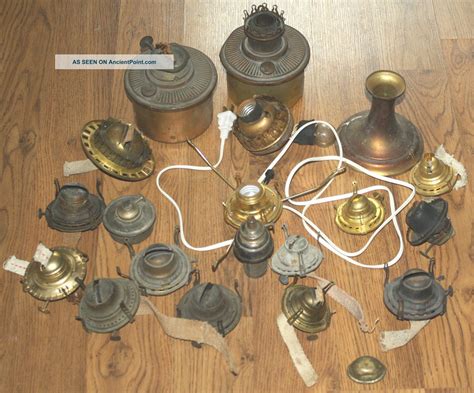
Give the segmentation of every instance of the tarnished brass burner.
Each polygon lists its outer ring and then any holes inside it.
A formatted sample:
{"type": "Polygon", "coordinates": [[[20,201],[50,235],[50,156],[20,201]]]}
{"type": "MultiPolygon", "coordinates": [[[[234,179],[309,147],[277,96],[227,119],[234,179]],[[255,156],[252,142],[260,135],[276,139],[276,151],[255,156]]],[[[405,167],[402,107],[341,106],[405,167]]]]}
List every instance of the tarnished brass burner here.
{"type": "Polygon", "coordinates": [[[263,223],[275,223],[281,215],[283,208],[282,198],[272,189],[266,185],[257,182],[244,184],[239,187],[232,193],[224,204],[224,218],[227,223],[237,229],[239,228],[242,223],[252,216],[263,223]]]}
{"type": "Polygon", "coordinates": [[[385,215],[385,209],[382,202],[383,198],[380,194],[376,194],[372,197],[356,193],[358,192],[356,188],[352,197],[337,207],[335,221],[340,229],[347,233],[357,235],[363,235],[371,232],[378,228],[383,222],[385,215]]]}
{"type": "Polygon", "coordinates": [[[276,151],[282,147],[288,140],[292,132],[293,126],[293,120],[289,109],[279,101],[271,97],[261,96],[254,96],[253,98],[243,101],[236,110],[237,119],[234,123],[233,132],[245,149],[256,155],[265,155],[276,151]]]}
{"type": "Polygon", "coordinates": [[[138,181],[149,177],[153,172],[155,164],[153,156],[148,144],[142,135],[136,128],[117,119],[110,118],[106,120],[95,120],[88,123],[83,127],[81,135],[81,140],[83,148],[88,158],[101,170],[109,175],[122,180],[133,181],[138,181]]]}
{"type": "Polygon", "coordinates": [[[383,175],[394,175],[406,172],[419,161],[423,152],[423,139],[416,127],[407,119],[399,114],[395,113],[395,101],[404,94],[406,85],[402,76],[392,71],[376,71],[368,76],[366,83],[366,89],[372,97],[372,105],[370,111],[360,112],[350,117],[339,126],[338,131],[345,156],[350,159],[371,170],[383,175]]]}
{"type": "Polygon", "coordinates": [[[415,187],[417,193],[423,196],[432,197],[441,195],[450,192],[453,188],[458,178],[454,172],[453,168],[445,164],[432,153],[426,153],[423,158],[410,172],[410,181],[415,187]]]}

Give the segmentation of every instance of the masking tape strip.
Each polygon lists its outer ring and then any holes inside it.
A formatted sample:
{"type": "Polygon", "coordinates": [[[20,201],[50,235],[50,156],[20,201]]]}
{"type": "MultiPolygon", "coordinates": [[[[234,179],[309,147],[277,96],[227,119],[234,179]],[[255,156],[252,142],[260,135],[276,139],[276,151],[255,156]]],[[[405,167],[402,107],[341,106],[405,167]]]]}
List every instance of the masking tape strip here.
{"type": "Polygon", "coordinates": [[[66,177],[77,174],[80,174],[90,172],[98,169],[89,159],[85,159],[85,160],[74,161],[70,162],[66,161],[63,166],[63,172],[66,177]]]}
{"type": "Polygon", "coordinates": [[[238,375],[238,369],[233,359],[228,346],[225,340],[209,323],[200,321],[181,318],[170,317],[162,314],[152,302],[142,296],[140,307],[136,315],[141,315],[153,313],[156,318],[167,335],[174,338],[184,340],[193,341],[206,344],[211,346],[221,353],[232,373],[238,375]],[[148,307],[148,312],[144,309],[148,307]]]}
{"type": "Polygon", "coordinates": [[[33,260],[40,263],[44,266],[47,266],[52,255],[52,251],[43,244],[39,243],[33,257],[33,260]]]}
{"type": "Polygon", "coordinates": [[[282,338],[286,345],[293,363],[297,371],[303,380],[306,386],[310,387],[316,384],[319,378],[312,365],[306,355],[298,339],[294,328],[288,323],[285,315],[282,312],[277,319],[277,324],[282,338]]]}
{"type": "Polygon", "coordinates": [[[24,260],[19,259],[14,256],[10,256],[5,262],[4,260],[3,266],[4,270],[15,273],[21,276],[24,276],[27,268],[29,264],[29,262],[24,260]]]}
{"type": "Polygon", "coordinates": [[[381,332],[379,337],[379,341],[382,351],[388,351],[405,345],[413,339],[431,320],[422,320],[420,321],[410,321],[410,328],[401,330],[393,331],[385,331],[381,332]]]}
{"type": "MultiPolygon", "coordinates": [[[[358,301],[346,292],[336,285],[334,285],[328,290],[327,295],[329,296],[337,302],[342,306],[357,319],[360,328],[364,333],[368,333],[372,331],[367,323],[365,319],[364,313],[360,304],[358,301]]],[[[313,273],[309,273],[307,276],[314,279],[318,281],[319,285],[323,287],[331,282],[321,277],[317,276],[313,273]]]]}

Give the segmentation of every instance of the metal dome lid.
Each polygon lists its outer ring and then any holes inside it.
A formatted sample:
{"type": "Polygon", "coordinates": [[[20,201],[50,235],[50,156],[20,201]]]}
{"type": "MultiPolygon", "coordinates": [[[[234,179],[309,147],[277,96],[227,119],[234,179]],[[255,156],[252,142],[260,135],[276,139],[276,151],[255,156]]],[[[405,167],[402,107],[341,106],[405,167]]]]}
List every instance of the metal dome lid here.
{"type": "Polygon", "coordinates": [[[302,72],[308,64],[310,57],[310,47],[305,37],[296,29],[284,24],[283,12],[279,12],[276,5],[270,10],[265,3],[259,6],[253,5],[250,13],[244,10],[244,25],[234,30],[227,39],[220,50],[220,59],[227,72],[237,78],[250,83],[269,84],[277,84],[288,80],[302,72]]]}
{"type": "Polygon", "coordinates": [[[45,214],[39,209],[39,217],[45,216],[49,227],[64,232],[81,232],[95,229],[101,222],[105,204],[102,198],[90,193],[84,185],[77,183],[70,183],[60,187],[59,181],[55,178],[56,193],[56,197],[47,207],[45,214]]]}
{"type": "Polygon", "coordinates": [[[130,276],[138,285],[146,291],[146,294],[159,296],[166,295],[175,291],[187,284],[192,269],[190,259],[180,248],[174,245],[160,244],[154,244],[142,251],[133,258],[130,270],[130,276]]]}
{"type": "Polygon", "coordinates": [[[174,54],[174,70],[126,70],[124,78],[125,90],[129,99],[152,110],[163,111],[169,111],[180,110],[191,107],[200,103],[213,93],[217,83],[217,71],[209,57],[197,49],[174,43],[153,45],[153,38],[148,36],[140,40],[141,52],[148,54],[174,54]]]}
{"type": "Polygon", "coordinates": [[[153,204],[147,199],[141,195],[129,195],[119,197],[110,202],[105,210],[103,219],[104,225],[109,232],[116,238],[128,241],[132,244],[142,241],[150,232],[156,220],[156,210],[153,204]]]}
{"type": "Polygon", "coordinates": [[[205,321],[212,325],[221,335],[225,336],[236,327],[241,318],[242,306],[239,296],[227,288],[221,285],[209,283],[202,283],[195,286],[185,294],[178,304],[177,309],[177,316],[184,318],[205,321]]]}
{"type": "Polygon", "coordinates": [[[31,262],[27,268],[23,280],[23,290],[37,299],[44,301],[54,301],[63,299],[76,291],[81,285],[86,275],[87,269],[86,264],[88,260],[87,255],[76,249],[67,247],[56,247],[51,248],[52,254],[48,262],[45,266],[38,262],[31,262]]]}
{"type": "Polygon", "coordinates": [[[113,118],[105,120],[95,120],[88,123],[83,127],[81,134],[81,140],[83,148],[88,158],[101,170],[109,175],[122,180],[133,181],[141,180],[150,176],[153,172],[155,165],[154,159],[150,148],[147,142],[141,133],[132,125],[113,118]]]}
{"type": "Polygon", "coordinates": [[[114,332],[133,320],[140,303],[140,292],[138,286],[131,280],[119,278],[115,279],[102,278],[95,280],[87,285],[82,299],[79,306],[79,315],[78,319],[82,321],[84,328],[88,331],[99,333],[109,333],[114,332]]]}

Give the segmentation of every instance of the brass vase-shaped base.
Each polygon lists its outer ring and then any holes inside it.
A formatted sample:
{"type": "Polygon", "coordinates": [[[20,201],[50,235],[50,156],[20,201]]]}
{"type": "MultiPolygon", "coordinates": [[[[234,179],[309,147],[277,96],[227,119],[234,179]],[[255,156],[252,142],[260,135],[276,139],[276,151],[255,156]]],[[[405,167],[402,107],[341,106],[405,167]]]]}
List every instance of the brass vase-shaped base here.
{"type": "Polygon", "coordinates": [[[370,111],[366,111],[355,114],[345,121],[339,126],[338,131],[341,141],[344,155],[368,169],[383,175],[396,175],[406,172],[420,160],[423,152],[423,140],[417,128],[407,119],[399,114],[395,113],[395,101],[404,94],[406,85],[402,76],[392,71],[377,71],[368,76],[366,83],[366,89],[372,97],[372,105],[370,111]]]}

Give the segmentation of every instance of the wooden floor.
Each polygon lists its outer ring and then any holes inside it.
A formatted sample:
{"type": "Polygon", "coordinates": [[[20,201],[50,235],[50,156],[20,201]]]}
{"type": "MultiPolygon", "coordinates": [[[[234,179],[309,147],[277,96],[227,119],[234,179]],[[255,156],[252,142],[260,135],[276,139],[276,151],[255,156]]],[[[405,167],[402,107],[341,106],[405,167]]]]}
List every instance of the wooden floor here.
{"type": "MultiPolygon", "coordinates": [[[[152,316],[144,316],[122,330],[122,341],[112,343],[106,335],[86,334],[74,318],[78,309],[64,301],[51,305],[51,315],[39,314],[36,301],[22,292],[18,275],[0,272],[0,391],[5,392],[206,392],[371,391],[432,393],[473,391],[474,262],[472,177],[467,187],[446,196],[457,236],[435,251],[438,270],[455,289],[446,315],[433,321],[411,344],[385,354],[378,348],[377,333],[362,335],[353,319],[337,304],[332,326],[311,343],[299,335],[308,356],[320,376],[319,384],[307,390],[294,368],[275,325],[284,288],[272,272],[257,281],[246,278],[240,265],[231,258],[214,274],[209,267],[221,252],[188,253],[198,259],[203,279],[231,286],[237,278],[243,297],[243,318],[227,339],[242,368],[237,378],[228,372],[220,355],[210,348],[195,349],[188,343],[167,338],[152,316]],[[377,356],[389,369],[384,381],[372,386],[359,386],[345,377],[346,366],[363,353],[377,356]]],[[[170,242],[177,217],[172,207],[157,191],[154,179],[132,184],[115,180],[99,172],[64,179],[61,174],[64,160],[84,159],[79,139],[80,127],[90,120],[113,116],[132,121],[132,108],[123,91],[123,71],[54,71],[55,53],[137,53],[140,37],[150,34],[160,41],[173,41],[196,47],[210,56],[217,66],[219,80],[213,103],[216,113],[227,103],[225,72],[218,59],[219,49],[230,32],[242,23],[242,11],[252,3],[243,1],[156,1],[109,0],[95,1],[3,0],[0,13],[1,60],[0,129],[0,261],[13,254],[20,258],[30,259],[39,240],[52,247],[63,243],[63,234],[49,229],[45,221],[36,219],[37,208],[46,206],[54,196],[53,178],[83,183],[92,190],[97,178],[103,179],[106,201],[123,194],[142,193],[158,207],[156,230],[140,249],[154,242],[170,242]]],[[[279,1],[288,24],[300,30],[311,44],[311,60],[306,72],[304,99],[294,108],[295,119],[321,118],[336,125],[352,114],[370,106],[363,89],[366,76],[375,69],[394,69],[407,79],[407,94],[396,110],[411,119],[423,132],[427,151],[442,144],[473,172],[474,124],[474,1],[418,0],[291,1],[279,1]]],[[[232,237],[232,231],[223,221],[221,204],[229,190],[214,174],[181,172],[167,176],[163,184],[180,203],[186,216],[185,229],[192,244],[204,245],[232,237]]],[[[380,318],[378,330],[400,329],[409,325],[395,320],[382,303],[383,272],[352,267],[325,250],[325,260],[317,273],[334,281],[361,301],[370,322],[380,318]]],[[[126,248],[113,242],[103,227],[82,235],[78,247],[90,256],[89,280],[95,277],[115,277],[116,265],[127,271],[130,262],[126,248]]],[[[252,158],[231,136],[221,170],[228,176],[254,180],[272,158],[252,158]]],[[[172,163],[202,164],[187,145],[152,144],[158,170],[172,163]]],[[[369,263],[380,263],[396,253],[397,243],[393,229],[386,229],[362,259],[369,263]]],[[[276,171],[280,189],[291,167],[305,157],[333,153],[333,149],[293,146],[276,171]]],[[[313,209],[312,217],[344,247],[354,249],[360,240],[342,234],[333,224],[333,205],[313,209]]],[[[318,183],[330,172],[330,164],[306,168],[295,182],[294,192],[318,183]]],[[[395,276],[411,267],[428,267],[416,248],[409,247],[391,273],[395,276]]],[[[213,161],[218,153],[218,138],[215,120],[208,131],[195,141],[213,161]]],[[[348,192],[355,177],[362,186],[374,183],[351,172],[337,179],[330,192],[348,192]]],[[[173,316],[175,305],[187,289],[182,289],[169,296],[152,299],[162,312],[173,316]]],[[[279,221],[288,223],[291,232],[305,234],[301,222],[286,212],[279,221]]],[[[279,228],[274,238],[281,246],[283,235],[279,228]]],[[[398,202],[407,194],[396,188],[398,202]]],[[[404,225],[405,210],[399,219],[404,225]]]]}

